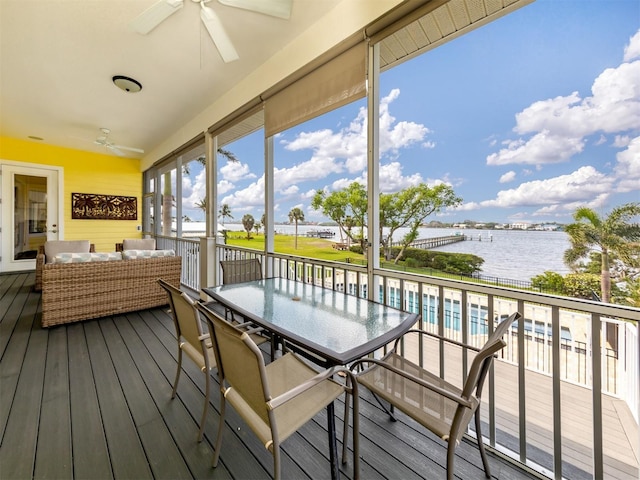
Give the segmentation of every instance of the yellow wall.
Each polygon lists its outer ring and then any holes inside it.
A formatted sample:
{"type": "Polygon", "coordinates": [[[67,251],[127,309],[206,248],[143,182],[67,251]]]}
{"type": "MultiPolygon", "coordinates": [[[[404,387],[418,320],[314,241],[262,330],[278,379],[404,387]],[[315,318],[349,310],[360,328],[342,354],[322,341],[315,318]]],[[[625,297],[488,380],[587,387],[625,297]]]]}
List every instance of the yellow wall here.
{"type": "Polygon", "coordinates": [[[97,251],[114,251],[116,242],[121,242],[125,238],[142,238],[137,226],[142,224],[142,177],[139,160],[87,152],[5,137],[0,137],[0,160],[56,166],[63,168],[64,190],[63,197],[64,219],[64,239],[69,240],[87,239],[94,243],[97,251]],[[100,194],[133,196],[137,197],[138,213],[138,220],[87,220],[71,219],[71,193],[95,193],[100,194]]]}

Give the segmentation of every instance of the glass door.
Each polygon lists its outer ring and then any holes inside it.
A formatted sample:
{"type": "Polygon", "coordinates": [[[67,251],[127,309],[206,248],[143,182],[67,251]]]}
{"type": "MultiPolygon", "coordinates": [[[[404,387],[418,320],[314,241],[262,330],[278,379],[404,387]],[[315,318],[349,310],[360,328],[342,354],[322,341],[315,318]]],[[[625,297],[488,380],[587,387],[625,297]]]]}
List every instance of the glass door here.
{"type": "Polygon", "coordinates": [[[54,168],[29,167],[15,164],[2,164],[2,227],[0,271],[4,272],[35,269],[35,259],[39,249],[48,240],[57,240],[61,231],[59,220],[58,184],[59,172],[54,168]]]}

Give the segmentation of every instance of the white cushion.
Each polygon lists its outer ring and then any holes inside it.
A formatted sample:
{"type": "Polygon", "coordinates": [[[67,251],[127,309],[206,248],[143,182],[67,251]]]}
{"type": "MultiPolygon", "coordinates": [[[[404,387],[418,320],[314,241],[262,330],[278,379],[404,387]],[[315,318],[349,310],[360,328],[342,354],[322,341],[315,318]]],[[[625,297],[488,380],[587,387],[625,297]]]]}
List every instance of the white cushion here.
{"type": "Polygon", "coordinates": [[[60,253],[53,257],[52,263],[75,263],[98,262],[123,260],[121,252],[85,252],[83,253],[60,253]]]}
{"type": "Polygon", "coordinates": [[[45,242],[44,247],[45,257],[46,263],[51,263],[55,256],[61,253],[90,253],[90,244],[89,240],[77,240],[73,241],[57,240],[55,241],[49,241],[45,242]]]}
{"type": "Polygon", "coordinates": [[[122,253],[124,260],[134,259],[151,258],[158,257],[175,256],[175,251],[171,249],[166,250],[124,250],[122,253]]]}
{"type": "Polygon", "coordinates": [[[145,239],[123,239],[123,250],[154,250],[156,247],[156,242],[154,238],[149,238],[145,239]]]}

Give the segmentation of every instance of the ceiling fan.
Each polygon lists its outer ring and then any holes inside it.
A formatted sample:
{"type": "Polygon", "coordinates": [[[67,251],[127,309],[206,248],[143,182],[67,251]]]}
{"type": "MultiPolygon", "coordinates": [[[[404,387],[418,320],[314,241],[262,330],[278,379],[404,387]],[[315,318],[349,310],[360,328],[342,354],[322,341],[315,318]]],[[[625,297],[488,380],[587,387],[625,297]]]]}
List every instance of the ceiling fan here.
{"type": "Polygon", "coordinates": [[[114,144],[108,137],[110,133],[110,129],[104,128],[100,128],[101,135],[93,142],[97,145],[103,146],[119,156],[125,156],[123,150],[138,153],[144,153],[144,150],[138,148],[130,147],[119,145],[114,144]]]}
{"type": "MultiPolygon", "coordinates": [[[[201,7],[200,17],[224,62],[228,63],[238,59],[239,57],[237,52],[216,12],[210,7],[205,5],[212,0],[191,0],[195,3],[199,3],[201,7]]],[[[135,31],[143,35],[147,34],[171,15],[181,9],[184,4],[184,0],[159,0],[130,22],[130,27],[135,31]]],[[[283,19],[289,19],[293,0],[218,0],[222,5],[248,10],[283,19]]]]}

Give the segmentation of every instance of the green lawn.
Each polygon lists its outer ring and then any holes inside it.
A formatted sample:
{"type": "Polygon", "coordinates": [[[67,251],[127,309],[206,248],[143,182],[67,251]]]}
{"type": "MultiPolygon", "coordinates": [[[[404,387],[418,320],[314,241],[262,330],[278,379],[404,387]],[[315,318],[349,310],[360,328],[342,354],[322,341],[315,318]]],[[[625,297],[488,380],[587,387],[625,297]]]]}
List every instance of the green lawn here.
{"type": "MultiPolygon", "coordinates": [[[[364,261],[364,255],[355,253],[350,251],[341,251],[335,249],[331,246],[335,243],[327,239],[311,238],[299,235],[297,239],[297,250],[295,247],[295,236],[291,235],[275,235],[274,240],[274,252],[324,260],[341,262],[354,261],[360,263],[364,261]]],[[[264,235],[252,233],[250,241],[246,237],[246,233],[236,232],[229,232],[227,238],[228,245],[254,249],[264,251],[264,235]]]]}

